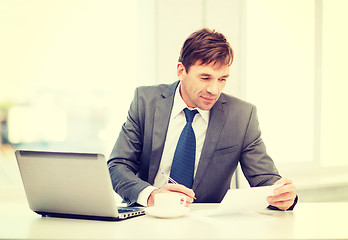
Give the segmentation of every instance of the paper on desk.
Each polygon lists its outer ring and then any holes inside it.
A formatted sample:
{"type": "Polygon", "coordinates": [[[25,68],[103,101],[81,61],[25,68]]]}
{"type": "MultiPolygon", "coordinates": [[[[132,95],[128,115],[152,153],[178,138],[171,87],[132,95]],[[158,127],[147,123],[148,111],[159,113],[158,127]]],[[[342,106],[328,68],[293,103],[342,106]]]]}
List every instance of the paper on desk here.
{"type": "Polygon", "coordinates": [[[217,209],[213,215],[231,214],[229,213],[243,212],[251,210],[255,210],[265,208],[269,205],[266,199],[269,195],[270,196],[274,195],[274,190],[280,187],[284,184],[277,184],[277,185],[257,187],[250,188],[244,189],[232,189],[228,190],[228,191],[217,209]]]}

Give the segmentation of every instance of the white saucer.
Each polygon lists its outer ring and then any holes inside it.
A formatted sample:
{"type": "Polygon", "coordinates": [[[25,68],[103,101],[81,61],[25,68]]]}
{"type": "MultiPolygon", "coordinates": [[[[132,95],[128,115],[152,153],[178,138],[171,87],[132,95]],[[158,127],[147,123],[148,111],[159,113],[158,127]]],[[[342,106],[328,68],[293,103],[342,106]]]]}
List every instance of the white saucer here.
{"type": "Polygon", "coordinates": [[[163,218],[174,218],[182,216],[190,211],[191,210],[187,207],[182,207],[174,209],[159,209],[155,207],[148,207],[144,210],[146,214],[154,217],[163,218]]]}

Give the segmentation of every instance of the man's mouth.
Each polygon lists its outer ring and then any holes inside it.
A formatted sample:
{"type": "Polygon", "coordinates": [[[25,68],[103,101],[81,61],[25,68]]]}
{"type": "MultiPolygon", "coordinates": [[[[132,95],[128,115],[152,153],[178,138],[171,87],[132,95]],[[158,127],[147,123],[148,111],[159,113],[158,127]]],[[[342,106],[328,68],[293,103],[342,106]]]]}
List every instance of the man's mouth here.
{"type": "Polygon", "coordinates": [[[215,98],[209,97],[205,97],[201,96],[202,99],[207,102],[214,102],[215,100],[215,98]]]}

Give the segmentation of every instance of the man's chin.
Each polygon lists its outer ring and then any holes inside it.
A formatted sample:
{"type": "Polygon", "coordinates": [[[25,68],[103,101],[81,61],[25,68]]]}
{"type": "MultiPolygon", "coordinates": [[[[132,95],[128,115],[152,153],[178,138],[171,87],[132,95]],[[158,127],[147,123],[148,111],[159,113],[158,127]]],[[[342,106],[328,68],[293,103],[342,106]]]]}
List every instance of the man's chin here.
{"type": "Polygon", "coordinates": [[[213,103],[203,103],[198,106],[199,109],[204,110],[209,110],[214,106],[215,102],[213,103]]]}

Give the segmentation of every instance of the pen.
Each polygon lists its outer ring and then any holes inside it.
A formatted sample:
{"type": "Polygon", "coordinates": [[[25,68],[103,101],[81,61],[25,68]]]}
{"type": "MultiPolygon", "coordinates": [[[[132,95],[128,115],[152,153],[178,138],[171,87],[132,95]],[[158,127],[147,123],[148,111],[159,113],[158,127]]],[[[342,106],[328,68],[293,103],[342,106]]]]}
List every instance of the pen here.
{"type": "MultiPolygon", "coordinates": [[[[164,175],[170,182],[174,184],[178,184],[175,180],[163,172],[162,171],[162,175],[164,175]]],[[[194,196],[193,199],[197,200],[194,196]]]]}

